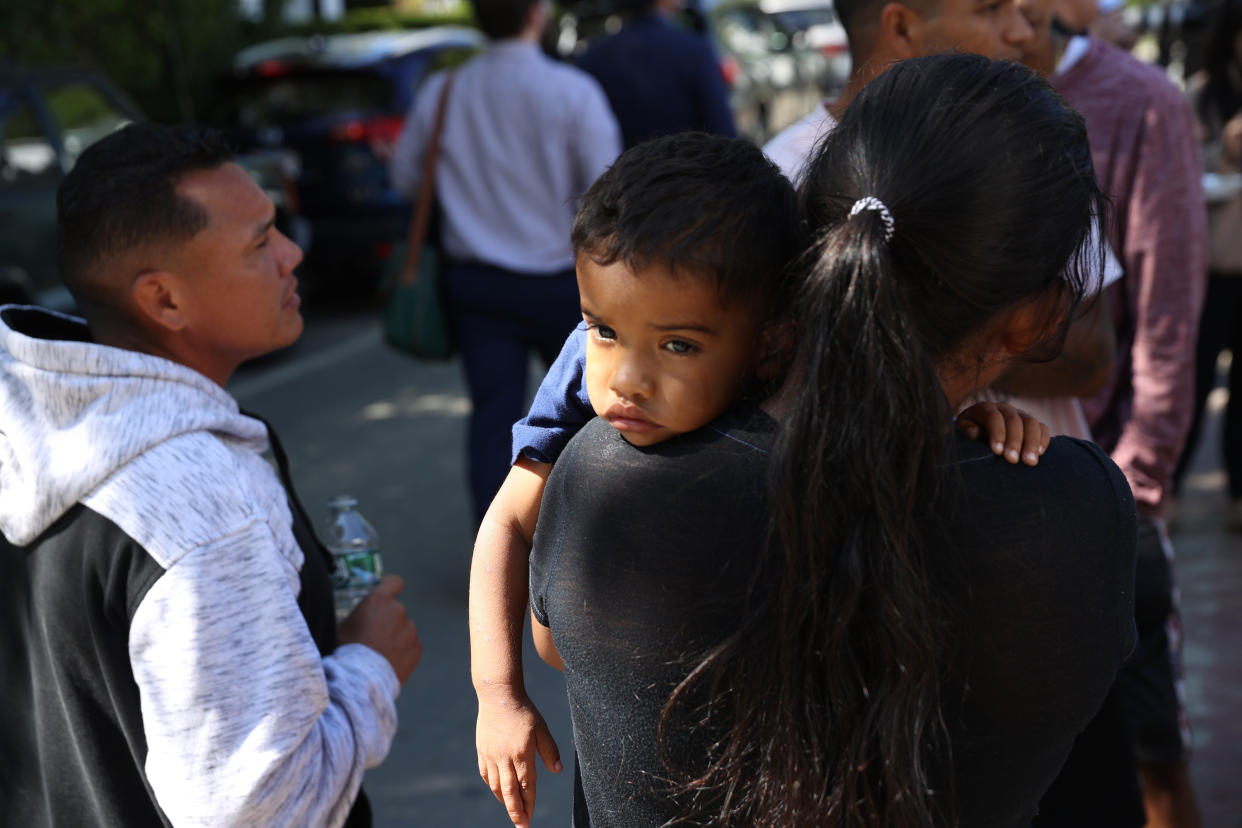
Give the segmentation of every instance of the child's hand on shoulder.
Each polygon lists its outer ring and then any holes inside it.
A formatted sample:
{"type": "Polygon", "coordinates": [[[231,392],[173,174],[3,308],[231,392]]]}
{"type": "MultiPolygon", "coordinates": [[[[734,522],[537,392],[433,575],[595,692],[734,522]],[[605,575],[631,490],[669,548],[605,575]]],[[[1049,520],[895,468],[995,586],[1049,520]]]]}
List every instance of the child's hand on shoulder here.
{"type": "Polygon", "coordinates": [[[956,419],[956,427],[972,439],[985,439],[994,453],[1015,464],[1020,461],[1030,466],[1037,465],[1039,458],[1047,450],[1051,437],[1048,426],[1029,414],[1006,403],[985,402],[977,403],[963,410],[956,419]]]}

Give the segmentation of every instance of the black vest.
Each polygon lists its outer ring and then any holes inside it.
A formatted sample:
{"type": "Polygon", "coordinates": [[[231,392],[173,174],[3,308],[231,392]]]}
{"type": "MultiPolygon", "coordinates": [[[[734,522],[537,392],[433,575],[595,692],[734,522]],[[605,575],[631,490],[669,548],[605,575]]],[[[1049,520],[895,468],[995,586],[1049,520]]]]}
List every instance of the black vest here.
{"type": "MultiPolygon", "coordinates": [[[[147,752],[138,691],[129,661],[128,640],[132,615],[164,570],[140,545],[110,521],[78,503],[29,546],[15,548],[0,536],[0,825],[45,826],[123,825],[129,827],[168,826],[143,773],[147,752]]],[[[304,554],[298,604],[321,655],[331,654],[337,643],[331,579],[331,555],[318,539],[291,483],[287,458],[269,425],[271,444],[293,517],[293,534],[304,554]]],[[[346,824],[350,828],[371,826],[370,805],[361,790],[346,824]]]]}

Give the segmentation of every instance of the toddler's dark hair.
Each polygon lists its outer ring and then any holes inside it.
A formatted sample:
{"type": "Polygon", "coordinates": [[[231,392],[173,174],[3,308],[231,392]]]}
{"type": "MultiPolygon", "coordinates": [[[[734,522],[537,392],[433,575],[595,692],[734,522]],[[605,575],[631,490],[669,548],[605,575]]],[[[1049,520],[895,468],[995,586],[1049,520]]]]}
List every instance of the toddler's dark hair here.
{"type": "Polygon", "coordinates": [[[621,262],[636,275],[652,265],[662,265],[680,275],[707,280],[716,287],[723,303],[757,302],[770,320],[785,313],[798,280],[791,264],[805,247],[795,191],[781,171],[751,142],[700,133],[683,133],[647,141],[623,153],[583,196],[574,224],[571,238],[575,252],[603,266],[621,262]]]}

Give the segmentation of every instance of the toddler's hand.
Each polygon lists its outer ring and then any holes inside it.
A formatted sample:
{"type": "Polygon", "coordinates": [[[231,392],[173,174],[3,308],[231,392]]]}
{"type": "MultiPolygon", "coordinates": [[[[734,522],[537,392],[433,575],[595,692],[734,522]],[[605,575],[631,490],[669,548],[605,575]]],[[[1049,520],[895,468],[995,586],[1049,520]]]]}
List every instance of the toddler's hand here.
{"type": "Polygon", "coordinates": [[[528,828],[534,811],[537,773],[535,758],[537,753],[549,770],[558,774],[562,769],[558,748],[543,717],[525,694],[517,695],[507,691],[498,693],[496,698],[485,698],[481,695],[476,731],[476,745],[480,776],[505,807],[515,828],[528,828]]]}
{"type": "Polygon", "coordinates": [[[986,439],[995,454],[1003,456],[1010,463],[1022,462],[1033,467],[1048,447],[1051,436],[1048,427],[1036,418],[1006,403],[980,402],[969,407],[959,414],[956,421],[957,427],[971,439],[983,439],[980,435],[986,433],[986,439]]]}

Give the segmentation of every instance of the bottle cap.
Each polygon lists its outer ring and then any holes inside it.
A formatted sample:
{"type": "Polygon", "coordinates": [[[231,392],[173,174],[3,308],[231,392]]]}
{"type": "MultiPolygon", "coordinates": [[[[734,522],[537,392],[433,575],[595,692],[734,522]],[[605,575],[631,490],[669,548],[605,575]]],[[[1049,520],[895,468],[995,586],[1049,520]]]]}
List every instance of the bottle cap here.
{"type": "Polygon", "coordinates": [[[351,495],[346,494],[342,494],[336,496],[329,501],[329,507],[335,510],[350,508],[357,506],[357,499],[351,495]]]}

